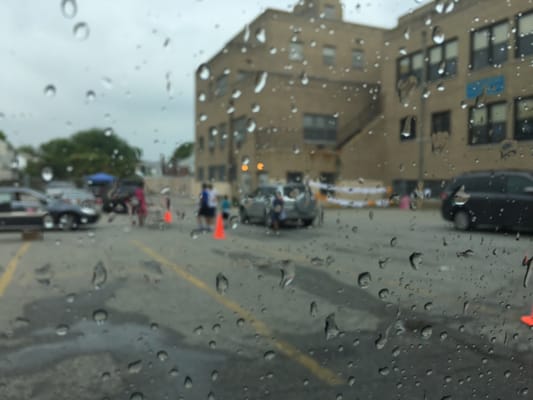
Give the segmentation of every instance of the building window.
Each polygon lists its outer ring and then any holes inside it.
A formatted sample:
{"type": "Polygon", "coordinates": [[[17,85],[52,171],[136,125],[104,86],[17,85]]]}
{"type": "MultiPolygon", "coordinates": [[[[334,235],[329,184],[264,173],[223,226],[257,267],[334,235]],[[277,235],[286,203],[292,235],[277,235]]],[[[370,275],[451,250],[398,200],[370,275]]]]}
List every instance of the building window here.
{"type": "Polygon", "coordinates": [[[218,133],[216,128],[215,127],[211,127],[209,128],[208,143],[208,148],[212,153],[215,149],[216,143],[216,136],[218,133]]]}
{"type": "Polygon", "coordinates": [[[213,181],[216,180],[216,176],[217,170],[218,168],[215,166],[209,166],[208,169],[208,179],[209,181],[213,181]]]}
{"type": "Polygon", "coordinates": [[[228,86],[228,77],[227,75],[223,75],[219,77],[218,77],[216,81],[215,93],[214,93],[216,97],[224,96],[227,92],[228,86]]]}
{"type": "Polygon", "coordinates": [[[496,143],[503,141],[506,135],[505,129],[506,127],[506,103],[494,103],[481,108],[470,108],[469,137],[469,144],[474,145],[496,143]]]}
{"type": "Polygon", "coordinates": [[[222,151],[225,147],[227,139],[227,125],[225,124],[221,124],[219,127],[219,146],[222,151]]]}
{"type": "Polygon", "coordinates": [[[226,177],[226,166],[224,165],[220,165],[218,168],[218,178],[220,182],[225,182],[227,178],[226,177]]]}
{"type": "Polygon", "coordinates": [[[478,69],[493,65],[498,65],[503,63],[507,60],[508,34],[509,27],[507,22],[503,22],[477,31],[472,34],[472,42],[471,46],[472,50],[472,69],[478,69]]]}
{"type": "Polygon", "coordinates": [[[203,181],[204,179],[204,168],[202,167],[198,167],[197,170],[197,180],[199,181],[203,181]]]}
{"type": "Polygon", "coordinates": [[[397,63],[397,73],[398,81],[402,81],[406,79],[411,76],[413,76],[417,79],[417,83],[421,82],[422,78],[423,58],[422,52],[418,52],[413,54],[400,58],[397,63]]]}
{"type": "Polygon", "coordinates": [[[335,6],[327,4],[324,8],[324,18],[327,19],[336,19],[336,11],[335,6]]]}
{"type": "Polygon", "coordinates": [[[416,137],[416,116],[406,116],[400,120],[400,141],[405,141],[414,140],[416,137]]]}
{"type": "Polygon", "coordinates": [[[458,40],[453,40],[438,46],[431,48],[429,52],[428,81],[434,81],[443,77],[447,77],[455,75],[457,72],[458,40]]]}
{"type": "Polygon", "coordinates": [[[352,67],[358,69],[364,69],[365,65],[365,61],[364,52],[363,50],[352,50],[352,67]]]}
{"type": "Polygon", "coordinates": [[[518,25],[516,42],[517,44],[517,52],[516,57],[522,57],[527,56],[533,54],[533,12],[527,13],[529,14],[522,15],[517,18],[517,25],[518,25]]]}
{"type": "Polygon", "coordinates": [[[446,111],[444,112],[432,113],[432,133],[435,134],[442,132],[450,133],[450,111],[446,111]]]}
{"type": "Polygon", "coordinates": [[[241,147],[245,140],[246,126],[246,117],[242,117],[235,119],[233,122],[233,128],[234,142],[236,147],[239,148],[241,147]]]}
{"type": "Polygon", "coordinates": [[[330,66],[334,66],[336,62],[336,48],[332,46],[324,46],[323,49],[323,63],[326,65],[330,66]]]}
{"type": "Polygon", "coordinates": [[[301,183],[303,180],[303,173],[301,172],[287,172],[287,183],[301,183]]]}
{"type": "Polygon", "coordinates": [[[516,100],[515,105],[515,127],[514,138],[517,140],[533,140],[533,97],[529,98],[516,100]]]}
{"type": "Polygon", "coordinates": [[[198,149],[199,151],[203,151],[204,149],[204,137],[199,137],[198,140],[198,149]]]}
{"type": "Polygon", "coordinates": [[[304,59],[303,48],[303,44],[299,42],[291,42],[289,45],[289,60],[294,61],[301,61],[304,59]]]}
{"type": "Polygon", "coordinates": [[[308,114],[304,114],[303,120],[304,130],[304,140],[307,142],[319,144],[336,144],[337,128],[337,119],[332,116],[326,115],[308,114]]]}

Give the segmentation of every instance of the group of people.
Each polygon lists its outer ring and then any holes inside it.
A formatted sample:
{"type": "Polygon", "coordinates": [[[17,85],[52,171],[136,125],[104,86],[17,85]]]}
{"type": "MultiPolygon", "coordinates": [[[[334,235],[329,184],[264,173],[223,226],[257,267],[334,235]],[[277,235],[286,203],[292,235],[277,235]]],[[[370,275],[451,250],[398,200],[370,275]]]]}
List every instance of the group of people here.
{"type": "MultiPolygon", "coordinates": [[[[218,196],[212,184],[208,183],[204,183],[199,197],[199,202],[197,216],[198,230],[211,232],[213,231],[217,213],[219,207],[218,196]]],[[[227,195],[224,195],[220,203],[220,209],[225,225],[228,222],[231,211],[231,204],[227,195]]]]}
{"type": "MultiPolygon", "coordinates": [[[[126,199],[124,203],[127,209],[128,214],[131,220],[132,225],[144,226],[145,221],[148,213],[148,209],[144,189],[144,181],[138,184],[131,195],[126,199]]],[[[113,199],[117,198],[118,183],[115,183],[108,193],[109,198],[113,199]]],[[[110,223],[114,217],[112,213],[109,219],[110,223]]]]}

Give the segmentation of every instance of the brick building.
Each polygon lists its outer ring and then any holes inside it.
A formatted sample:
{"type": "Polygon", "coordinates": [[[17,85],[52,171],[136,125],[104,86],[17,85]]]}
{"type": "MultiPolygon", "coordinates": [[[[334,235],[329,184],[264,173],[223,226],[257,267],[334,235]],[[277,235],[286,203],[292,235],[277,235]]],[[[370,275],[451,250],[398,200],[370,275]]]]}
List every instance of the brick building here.
{"type": "Polygon", "coordinates": [[[441,1],[428,4],[399,19],[397,27],[389,30],[343,22],[341,2],[328,0],[298,2],[292,12],[266,10],[237,35],[215,56],[199,67],[196,80],[196,179],[226,182],[231,191],[248,191],[261,181],[315,179],[329,182],[368,178],[394,185],[398,191],[410,191],[420,178],[436,192],[443,181],[464,170],[496,168],[533,168],[533,80],[531,76],[533,48],[533,4],[495,0],[441,1]]]}

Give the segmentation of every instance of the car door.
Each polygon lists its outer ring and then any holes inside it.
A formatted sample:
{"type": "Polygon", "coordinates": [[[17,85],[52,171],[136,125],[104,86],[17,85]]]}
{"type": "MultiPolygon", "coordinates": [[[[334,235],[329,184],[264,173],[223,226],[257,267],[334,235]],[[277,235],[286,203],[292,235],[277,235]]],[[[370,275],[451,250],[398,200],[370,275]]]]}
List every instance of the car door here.
{"type": "Polygon", "coordinates": [[[471,216],[474,225],[484,225],[501,226],[502,222],[502,211],[505,206],[505,193],[504,176],[499,174],[482,174],[471,176],[464,179],[464,191],[468,196],[468,200],[464,206],[469,212],[471,216]]]}
{"type": "Polygon", "coordinates": [[[526,175],[520,175],[509,175],[506,180],[506,202],[504,211],[505,223],[506,226],[517,228],[533,229],[533,178],[530,178],[526,175]]]}

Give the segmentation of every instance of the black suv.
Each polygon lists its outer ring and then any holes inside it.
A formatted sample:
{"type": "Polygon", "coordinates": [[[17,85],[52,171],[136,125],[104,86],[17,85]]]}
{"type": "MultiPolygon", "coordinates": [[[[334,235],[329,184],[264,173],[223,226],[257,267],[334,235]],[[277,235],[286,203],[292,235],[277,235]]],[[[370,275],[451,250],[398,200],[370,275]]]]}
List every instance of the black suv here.
{"type": "Polygon", "coordinates": [[[456,229],[465,230],[476,227],[491,226],[491,227],[529,230],[533,230],[533,171],[507,170],[499,171],[485,171],[465,173],[453,179],[442,194],[442,206],[441,210],[443,218],[453,222],[456,229]]]}

